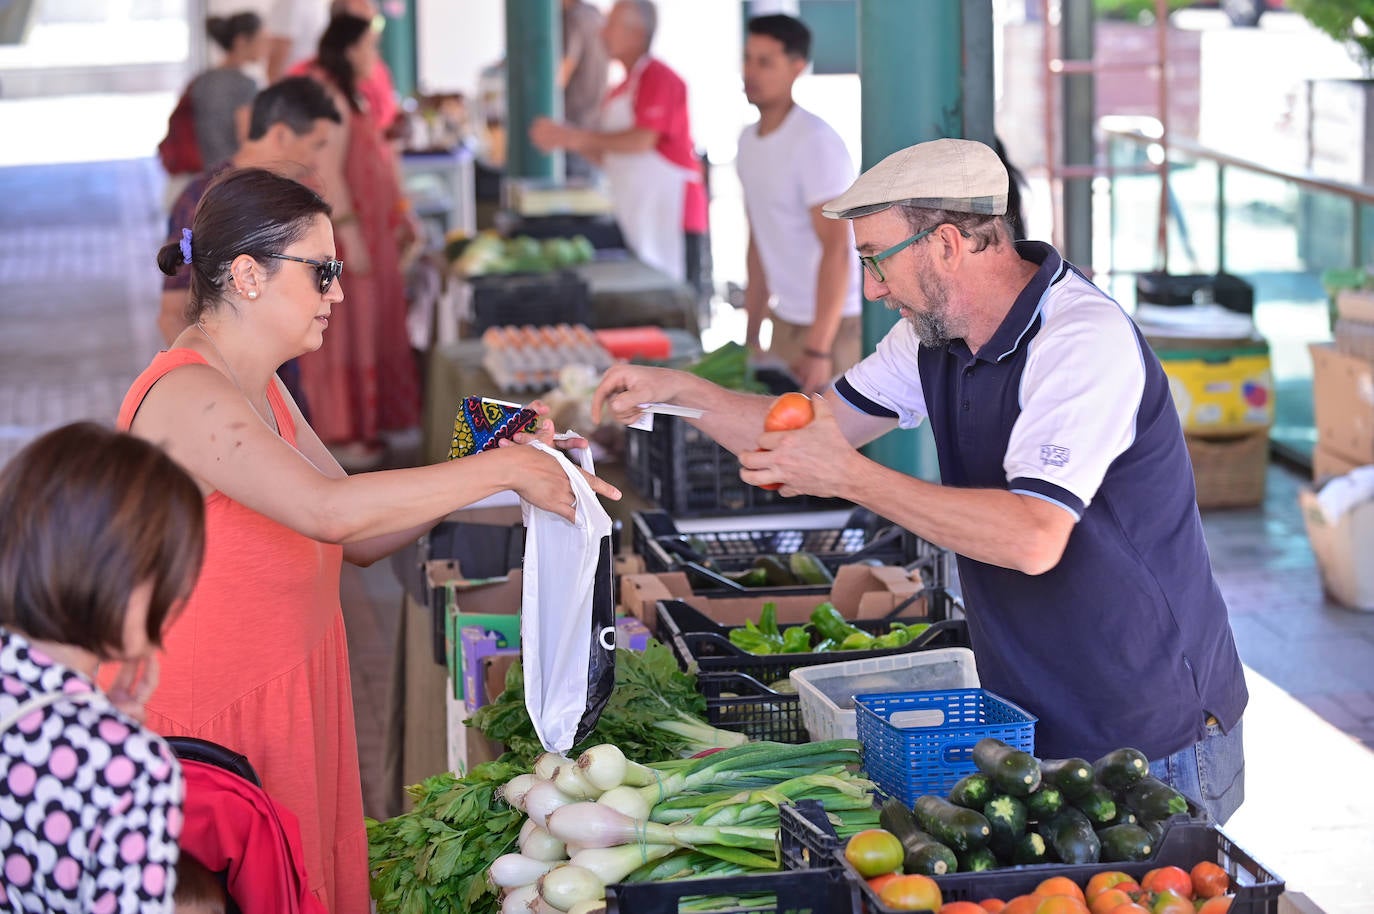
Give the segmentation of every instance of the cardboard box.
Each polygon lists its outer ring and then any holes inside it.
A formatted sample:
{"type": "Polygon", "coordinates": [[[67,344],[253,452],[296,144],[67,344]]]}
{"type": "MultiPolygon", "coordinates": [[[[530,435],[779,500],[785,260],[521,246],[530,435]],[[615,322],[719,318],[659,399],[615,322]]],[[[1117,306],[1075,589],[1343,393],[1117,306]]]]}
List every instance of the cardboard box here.
{"type": "Polygon", "coordinates": [[[1338,318],[1369,323],[1374,323],[1374,290],[1347,290],[1339,291],[1336,301],[1338,318]]]}
{"type": "Polygon", "coordinates": [[[1333,332],[1335,348],[1339,353],[1368,361],[1374,361],[1374,322],[1359,321],[1342,318],[1336,321],[1333,332]]]}
{"type": "Polygon", "coordinates": [[[1374,362],[1337,352],[1333,344],[1322,343],[1309,346],[1313,364],[1313,388],[1315,419],[1320,445],[1342,457],[1362,464],[1374,463],[1374,362]]]}
{"type": "Polygon", "coordinates": [[[616,650],[633,650],[642,651],[646,649],[651,632],[640,620],[632,616],[621,616],[616,621],[616,650]]]}
{"type": "Polygon", "coordinates": [[[473,626],[499,635],[507,647],[519,647],[519,617],[524,579],[520,570],[512,570],[507,577],[474,581],[458,578],[454,580],[451,595],[444,576],[455,562],[431,561],[426,569],[430,586],[436,589],[435,604],[442,608],[444,621],[445,657],[456,698],[463,699],[465,691],[465,681],[461,631],[466,627],[473,626]]]}
{"type": "Polygon", "coordinates": [[[502,630],[492,630],[479,625],[465,625],[460,630],[461,673],[463,680],[463,698],[468,712],[474,711],[486,704],[500,692],[489,693],[486,686],[487,661],[497,656],[520,658],[518,619],[516,615],[516,625],[513,636],[502,630]]]}
{"type": "MultiPolygon", "coordinates": [[[[685,572],[625,576],[621,578],[621,598],[623,611],[640,619],[652,633],[657,631],[657,603],[661,600],[677,599],[691,602],[693,606],[723,625],[741,625],[750,619],[757,619],[762,603],[768,601],[776,604],[778,623],[804,623],[819,603],[828,598],[847,619],[883,618],[902,602],[922,589],[919,575],[898,566],[845,565],[838,568],[829,598],[816,595],[782,596],[703,597],[693,594],[685,572]]],[[[902,612],[904,616],[919,616],[925,612],[923,603],[918,602],[902,612]]]]}
{"type": "Polygon", "coordinates": [[[477,765],[498,758],[504,751],[503,745],[487,738],[479,731],[466,726],[464,722],[469,715],[462,699],[454,697],[454,687],[446,689],[445,704],[447,736],[447,762],[449,770],[463,775],[477,765]]]}
{"type": "Polygon", "coordinates": [[[1319,443],[1314,451],[1313,460],[1313,479],[1318,487],[1329,479],[1346,474],[1364,464],[1364,463],[1346,458],[1319,443]]]}
{"type": "Polygon", "coordinates": [[[1360,503],[1338,518],[1328,516],[1313,491],[1306,490],[1298,493],[1310,542],[1318,563],[1326,590],[1335,601],[1350,608],[1374,612],[1374,564],[1367,560],[1374,547],[1374,500],[1360,503]]]}

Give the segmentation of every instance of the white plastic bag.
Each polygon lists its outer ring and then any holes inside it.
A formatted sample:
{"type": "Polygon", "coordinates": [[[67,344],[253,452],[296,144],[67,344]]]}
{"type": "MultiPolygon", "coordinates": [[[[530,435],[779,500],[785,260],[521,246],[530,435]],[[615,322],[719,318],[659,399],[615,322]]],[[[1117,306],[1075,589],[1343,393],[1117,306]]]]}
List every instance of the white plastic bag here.
{"type": "MultiPolygon", "coordinates": [[[[521,500],[526,529],[521,618],[521,650],[527,710],[545,749],[564,754],[593,728],[614,686],[615,635],[610,538],[612,522],[584,477],[564,455],[538,442],[534,445],[558,458],[571,482],[576,502],[576,524],[521,500]]],[[[582,451],[582,468],[593,473],[590,453],[582,451]]]]}

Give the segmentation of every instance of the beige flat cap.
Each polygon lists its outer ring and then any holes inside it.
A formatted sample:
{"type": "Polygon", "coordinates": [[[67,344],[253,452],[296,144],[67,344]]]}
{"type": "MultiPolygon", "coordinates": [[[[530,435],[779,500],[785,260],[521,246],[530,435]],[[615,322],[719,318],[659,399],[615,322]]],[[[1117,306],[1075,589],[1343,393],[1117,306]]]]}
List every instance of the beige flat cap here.
{"type": "Polygon", "coordinates": [[[881,211],[900,202],[924,208],[1000,216],[1006,212],[1009,180],[1007,170],[994,150],[983,143],[961,139],[943,138],[914,145],[893,153],[859,176],[846,192],[823,206],[823,215],[836,219],[851,219],[881,211]]]}

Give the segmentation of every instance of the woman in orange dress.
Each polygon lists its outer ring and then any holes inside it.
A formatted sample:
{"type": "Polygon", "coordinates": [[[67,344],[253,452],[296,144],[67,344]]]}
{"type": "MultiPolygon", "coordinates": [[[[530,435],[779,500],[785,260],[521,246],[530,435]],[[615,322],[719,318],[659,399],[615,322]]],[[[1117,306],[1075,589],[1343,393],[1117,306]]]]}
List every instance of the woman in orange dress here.
{"type": "Polygon", "coordinates": [[[344,118],[343,131],[335,131],[321,159],[322,193],[333,209],[333,222],[340,258],[350,263],[350,310],[355,319],[338,328],[332,345],[301,359],[301,378],[318,435],[337,452],[361,463],[381,455],[381,432],[415,428],[419,422],[419,381],[406,324],[407,307],[400,258],[401,244],[415,240],[393,152],[386,144],[358,87],[357,73],[371,73],[379,62],[378,35],[369,20],[347,14],[334,16],[319,42],[318,55],[309,73],[327,88],[344,118]]]}
{"type": "MultiPolygon", "coordinates": [[[[367,565],[414,539],[447,513],[495,492],[511,488],[534,504],[573,518],[573,491],[557,460],[533,447],[511,446],[440,465],[346,476],[274,375],[281,362],[321,348],[327,327],[351,320],[326,203],[307,187],[259,168],[228,171],[206,190],[192,226],[157,255],[163,272],[190,269],[192,323],[136,380],[120,410],[119,427],[160,445],[196,479],[205,497],[207,542],[202,575],[184,611],[166,635],[160,688],[148,706],[148,725],[161,734],[199,736],[244,753],[258,770],[267,791],[300,819],[309,885],[326,908],[335,914],[369,911],[365,836],[345,634],[338,592],[341,562],[367,565]]],[[[614,488],[591,477],[595,490],[617,498],[614,488]]]]}

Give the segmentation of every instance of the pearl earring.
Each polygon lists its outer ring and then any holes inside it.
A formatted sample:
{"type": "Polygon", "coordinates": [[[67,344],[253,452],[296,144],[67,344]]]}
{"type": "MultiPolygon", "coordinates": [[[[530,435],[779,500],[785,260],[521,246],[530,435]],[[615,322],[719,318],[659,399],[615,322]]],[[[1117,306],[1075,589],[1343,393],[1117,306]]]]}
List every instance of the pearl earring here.
{"type": "Polygon", "coordinates": [[[247,294],[248,299],[258,299],[258,292],[255,290],[250,290],[247,294]]]}

